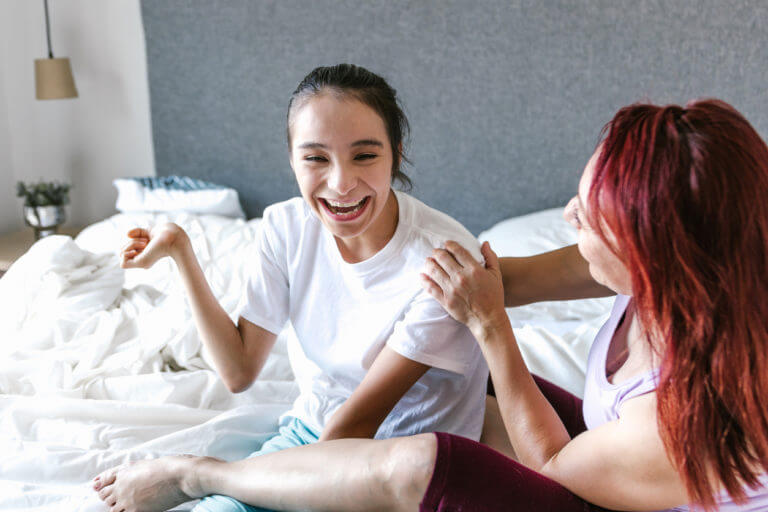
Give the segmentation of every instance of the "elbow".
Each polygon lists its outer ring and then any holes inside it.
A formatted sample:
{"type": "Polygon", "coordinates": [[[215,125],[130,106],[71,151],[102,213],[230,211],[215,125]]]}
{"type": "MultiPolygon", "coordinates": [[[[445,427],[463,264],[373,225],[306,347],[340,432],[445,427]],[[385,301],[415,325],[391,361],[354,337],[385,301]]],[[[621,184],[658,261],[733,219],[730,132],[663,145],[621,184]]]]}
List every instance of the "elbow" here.
{"type": "Polygon", "coordinates": [[[225,385],[230,392],[235,394],[240,393],[246,391],[250,387],[250,383],[243,383],[239,382],[225,381],[225,385]]]}
{"type": "Polygon", "coordinates": [[[236,375],[222,375],[222,380],[226,387],[230,392],[235,394],[243,392],[249,389],[255,379],[255,376],[244,373],[240,373],[236,375]]]}

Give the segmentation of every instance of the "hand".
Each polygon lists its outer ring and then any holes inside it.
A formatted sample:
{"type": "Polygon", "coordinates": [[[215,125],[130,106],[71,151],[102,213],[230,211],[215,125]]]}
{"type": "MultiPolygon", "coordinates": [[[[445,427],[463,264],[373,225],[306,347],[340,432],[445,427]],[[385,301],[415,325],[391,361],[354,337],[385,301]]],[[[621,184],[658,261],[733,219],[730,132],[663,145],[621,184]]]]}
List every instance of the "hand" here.
{"type": "Polygon", "coordinates": [[[504,308],[504,294],[502,277],[497,255],[492,251],[487,241],[482,244],[481,251],[486,263],[483,267],[469,252],[456,242],[448,241],[445,249],[436,249],[426,262],[425,271],[421,276],[423,288],[439,302],[454,319],[467,325],[475,335],[493,326],[496,322],[508,321],[504,308]]]}
{"type": "Polygon", "coordinates": [[[121,268],[149,268],[157,261],[166,256],[173,256],[181,248],[184,243],[189,243],[189,239],[183,229],[174,223],[168,223],[155,226],[149,231],[142,228],[133,228],[126,234],[130,240],[123,248],[121,252],[122,259],[121,268]]]}

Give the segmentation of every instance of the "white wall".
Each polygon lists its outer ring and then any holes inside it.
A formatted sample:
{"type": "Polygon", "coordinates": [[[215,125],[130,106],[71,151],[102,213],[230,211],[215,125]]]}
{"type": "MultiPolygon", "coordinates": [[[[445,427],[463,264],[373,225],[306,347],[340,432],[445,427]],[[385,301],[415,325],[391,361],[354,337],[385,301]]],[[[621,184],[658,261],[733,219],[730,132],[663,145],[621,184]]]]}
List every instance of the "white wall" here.
{"type": "Polygon", "coordinates": [[[72,183],[71,202],[67,209],[69,225],[86,225],[113,214],[116,194],[111,182],[115,177],[155,175],[152,144],[145,45],[139,0],[49,0],[53,56],[70,58],[79,95],[77,99],[39,101],[35,99],[33,59],[47,57],[43,0],[3,0],[0,5],[0,143],[0,233],[22,228],[21,199],[14,197],[16,180],[60,180],[72,183]]]}
{"type": "MultiPolygon", "coordinates": [[[[11,155],[10,132],[8,124],[8,113],[4,82],[5,66],[0,64],[0,233],[9,231],[20,222],[21,212],[17,207],[14,195],[15,189],[11,155]]],[[[6,43],[6,38],[0,35],[0,62],[5,63],[6,43]]],[[[0,34],[5,33],[6,17],[0,15],[0,34]]]]}

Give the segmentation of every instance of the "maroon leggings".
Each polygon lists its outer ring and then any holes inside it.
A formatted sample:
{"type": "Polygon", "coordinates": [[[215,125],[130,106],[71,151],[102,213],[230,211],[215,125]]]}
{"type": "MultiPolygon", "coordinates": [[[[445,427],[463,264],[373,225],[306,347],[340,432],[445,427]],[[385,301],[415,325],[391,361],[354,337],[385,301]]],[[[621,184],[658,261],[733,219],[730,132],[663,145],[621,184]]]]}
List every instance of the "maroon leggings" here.
{"type": "MultiPolygon", "coordinates": [[[[438,446],[436,463],[433,475],[420,507],[420,512],[477,512],[481,511],[538,512],[603,512],[601,508],[586,502],[552,480],[482,444],[462,437],[444,433],[437,433],[438,446]]],[[[534,377],[540,389],[559,415],[569,433],[573,437],[586,430],[582,413],[582,401],[574,395],[543,379],[534,377]]]]}

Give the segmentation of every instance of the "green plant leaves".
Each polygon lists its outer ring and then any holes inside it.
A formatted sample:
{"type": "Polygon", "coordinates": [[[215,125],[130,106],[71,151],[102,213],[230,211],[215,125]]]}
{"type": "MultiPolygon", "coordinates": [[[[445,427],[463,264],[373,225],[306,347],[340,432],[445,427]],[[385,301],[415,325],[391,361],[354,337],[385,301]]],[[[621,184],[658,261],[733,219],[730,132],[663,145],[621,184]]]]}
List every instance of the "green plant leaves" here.
{"type": "Polygon", "coordinates": [[[69,203],[69,191],[72,185],[65,183],[40,181],[36,183],[25,183],[20,180],[17,184],[17,197],[24,197],[25,206],[30,207],[53,206],[61,206],[69,203]]]}

